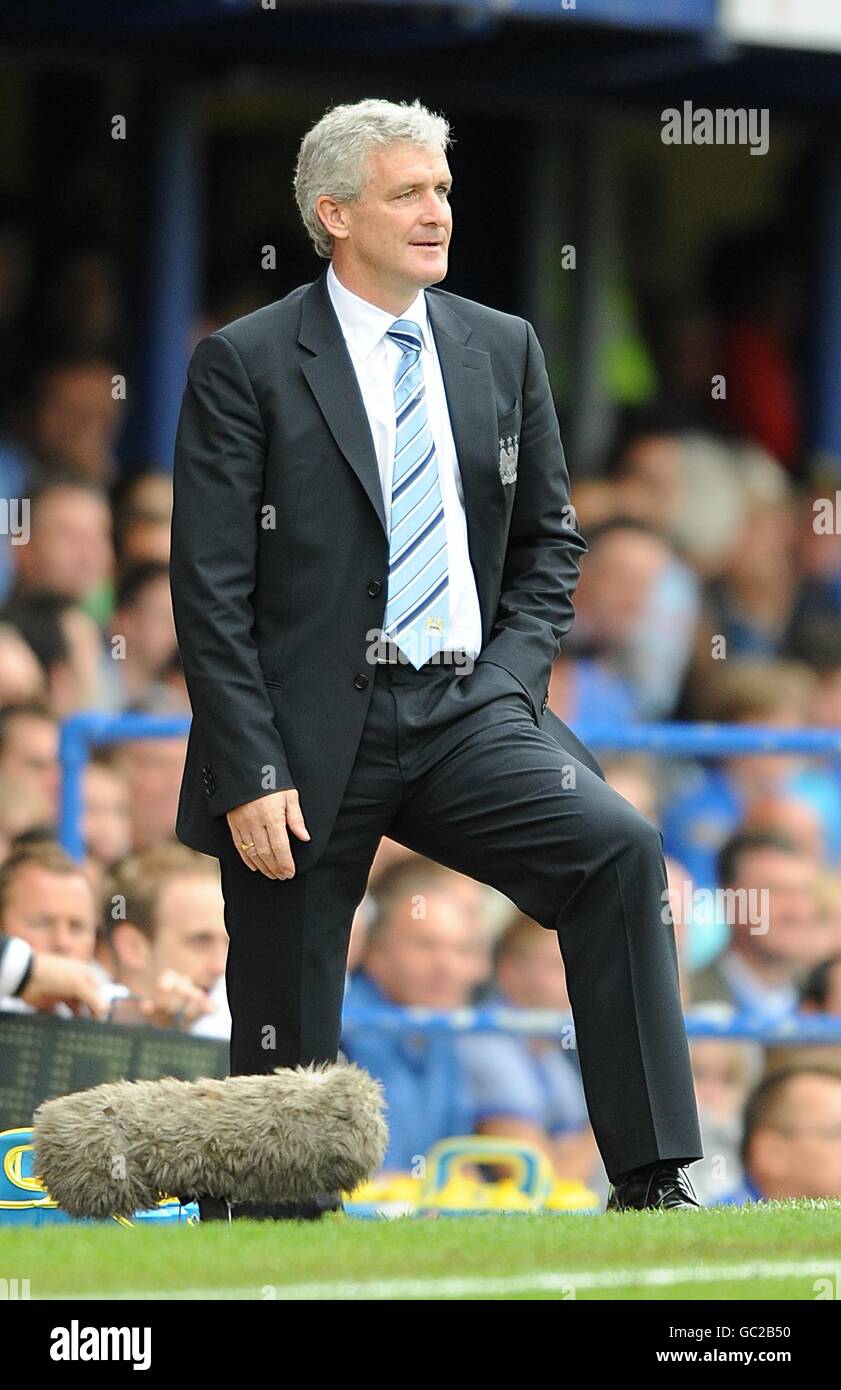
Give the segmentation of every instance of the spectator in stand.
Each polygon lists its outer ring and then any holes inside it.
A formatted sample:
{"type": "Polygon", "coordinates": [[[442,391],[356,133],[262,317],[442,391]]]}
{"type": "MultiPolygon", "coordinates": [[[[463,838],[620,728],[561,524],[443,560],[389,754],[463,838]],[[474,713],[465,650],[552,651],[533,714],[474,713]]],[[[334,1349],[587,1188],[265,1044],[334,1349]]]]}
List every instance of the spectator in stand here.
{"type": "MultiPolygon", "coordinates": [[[[713,1205],[742,1182],[744,1177],[741,1160],[744,1109],[750,1093],[759,1080],[763,1069],[763,1048],[756,1043],[714,1038],[695,1038],[690,1041],[690,1053],[705,1156],[693,1168],[693,1185],[703,1206],[713,1205]]],[[[696,1017],[711,1012],[714,1018],[718,1013],[713,1006],[692,1010],[696,1017]]]]}
{"type": "Polygon", "coordinates": [[[160,674],[160,682],[162,689],[161,700],[171,712],[191,714],[191,704],[184,674],[180,650],[176,649],[171,656],[164,664],[160,674]]]}
{"type": "Polygon", "coordinates": [[[800,1004],[802,1012],[822,1014],[841,1017],[841,950],[839,952],[821,961],[809,974],[803,984],[800,997],[800,1004]]]}
{"type": "Polygon", "coordinates": [[[819,918],[825,930],[827,938],[827,955],[834,955],[841,950],[841,872],[821,869],[817,877],[817,889],[819,918]]]}
{"type": "Polygon", "coordinates": [[[43,699],[46,693],[46,684],[44,672],[38,659],[28,642],[12,622],[6,621],[4,612],[0,609],[0,708],[9,704],[43,699]]]}
{"type": "Polygon", "coordinates": [[[84,804],[83,833],[89,869],[99,872],[113,868],[131,851],[131,817],[130,794],[127,772],[117,752],[111,747],[99,747],[93,749],[85,769],[83,788],[84,804]]]}
{"type": "Polygon", "coordinates": [[[810,665],[816,678],[808,709],[809,723],[819,727],[830,728],[841,727],[841,617],[819,613],[805,618],[797,631],[792,631],[789,638],[788,654],[793,661],[810,665]]]}
{"type": "MultiPolygon", "coordinates": [[[[820,817],[827,859],[834,864],[841,853],[841,797],[838,779],[827,769],[813,764],[802,755],[765,752],[716,758],[684,775],[664,808],[662,824],[666,851],[685,863],[697,887],[714,887],[716,853],[727,838],[743,826],[755,804],[792,797],[812,807],[820,817]]],[[[815,675],[801,664],[786,662],[717,663],[716,681],[710,680],[700,700],[700,717],[717,722],[776,727],[804,727],[815,689],[815,675]]]]}
{"type": "Polygon", "coordinates": [[[101,707],[117,711],[161,696],[165,692],[161,674],[178,649],[173,617],[168,564],[160,561],[145,561],[125,572],[117,587],[116,601],[111,621],[110,644],[102,659],[102,684],[107,690],[101,707]]]}
{"type": "MultiPolygon", "coordinates": [[[[186,754],[187,734],[183,736],[131,739],[119,745],[121,760],[128,779],[131,813],[132,850],[138,853],[173,840],[182,773],[186,754]]],[[[129,712],[183,714],[182,710],[171,704],[153,706],[147,701],[144,705],[131,707],[129,712]]]]}
{"type": "MultiPolygon", "coordinates": [[[[101,997],[111,1006],[111,1018],[121,1022],[146,1022],[166,1028],[183,1019],[189,1022],[210,1010],[207,995],[184,974],[166,966],[137,980],[134,996],[126,984],[115,980],[99,958],[97,929],[101,914],[101,900],[85,867],[67,855],[55,840],[42,838],[16,845],[0,867],[0,931],[27,944],[31,949],[84,964],[98,980],[101,997]]],[[[29,1012],[33,1006],[22,997],[4,999],[2,1006],[6,1011],[29,1012]]],[[[50,1000],[38,1005],[67,1017],[73,1011],[50,1000]]]]}
{"type": "Polygon", "coordinates": [[[838,524],[837,481],[834,472],[823,476],[816,465],[813,475],[798,487],[794,501],[795,521],[794,567],[797,578],[797,589],[787,636],[786,654],[814,663],[819,672],[838,666],[839,630],[841,623],[841,529],[838,524]]]}
{"type": "Polygon", "coordinates": [[[21,1001],[32,1008],[46,1010],[62,1002],[75,1011],[82,1005],[96,1018],[104,1018],[107,1006],[101,992],[99,977],[90,966],[49,953],[35,952],[21,938],[11,938],[0,930],[0,1010],[4,1007],[4,1000],[21,1001]]]}
{"type": "MultiPolygon", "coordinates": [[[[803,612],[799,625],[790,635],[788,647],[792,659],[808,664],[814,673],[815,681],[806,713],[806,724],[811,727],[833,730],[841,727],[841,617],[819,612],[808,616],[803,612]]],[[[841,790],[841,762],[835,757],[827,759],[825,766],[826,773],[841,790]]]]}
{"type": "Polygon", "coordinates": [[[721,1205],[791,1198],[841,1199],[841,1074],[814,1066],[806,1068],[793,1067],[767,1075],[752,1093],[745,1112],[741,1153],[744,1178],[734,1191],[721,1198],[721,1205]]]}
{"type": "MultiPolygon", "coordinates": [[[[821,1017],[841,1025],[841,949],[835,947],[803,978],[800,989],[799,1006],[801,1014],[821,1017]]],[[[771,1046],[766,1049],[766,1067],[767,1071],[783,1069],[790,1066],[829,1068],[841,1074],[841,1041],[785,1043],[777,1047],[771,1046]]]]}
{"type": "Polygon", "coordinates": [[[145,471],[129,475],[118,483],[111,493],[115,522],[115,541],[119,573],[123,574],[138,565],[152,561],[168,564],[170,548],[172,501],[172,482],[170,474],[157,471],[145,471]]]}
{"type": "MultiPolygon", "coordinates": [[[[491,979],[493,966],[492,951],[494,939],[501,927],[501,914],[509,917],[512,905],[503,895],[462,873],[447,869],[448,892],[463,909],[471,935],[474,970],[470,993],[478,998],[486,989],[491,979]]],[[[368,890],[362,903],[356,926],[357,936],[366,931],[368,921],[372,922],[395,899],[400,900],[413,891],[420,899],[428,879],[428,861],[422,856],[384,839],[369,876],[368,890]],[[383,856],[382,844],[405,852],[395,855],[389,847],[383,856]]],[[[356,951],[361,953],[362,941],[353,944],[356,951]]],[[[431,880],[433,884],[438,881],[434,872],[431,880]]]]}
{"type": "MultiPolygon", "coordinates": [[[[430,861],[409,861],[405,866],[405,891],[400,895],[394,876],[378,904],[378,914],[368,927],[368,937],[361,967],[349,978],[344,1010],[392,1005],[425,1007],[446,1010],[468,1005],[476,974],[474,929],[453,887],[453,872],[430,861]]],[[[341,1047],[347,1057],[363,1066],[383,1083],[388,1107],[389,1143],[383,1166],[386,1171],[415,1172],[431,1145],[443,1137],[471,1133],[474,1119],[455,1036],[446,1032],[393,1033],[374,1028],[347,1026],[341,1047]]]]}
{"type": "MultiPolygon", "coordinates": [[[[95,952],[99,904],[94,886],[84,867],[67,855],[55,840],[43,838],[14,845],[0,867],[0,930],[9,937],[26,944],[32,952],[66,959],[87,967],[90,975],[96,978],[103,1002],[110,1002],[113,996],[107,976],[95,963],[95,952]]],[[[0,1008],[7,1012],[30,1012],[37,1007],[68,1017],[74,1012],[71,1008],[50,998],[30,1001],[22,993],[13,991],[0,1002],[0,1008]]]]}
{"type": "Polygon", "coordinates": [[[496,958],[496,990],[485,1002],[491,1005],[556,1011],[568,1015],[570,1025],[563,1039],[525,1037],[521,1035],[477,1033],[460,1036],[457,1043],[472,1099],[477,1132],[527,1140],[546,1153],[559,1177],[590,1183],[601,1167],[604,1192],[608,1187],[590,1126],[574,1046],[574,1030],[563,965],[554,935],[523,914],[518,914],[498,943],[496,958]]]}
{"type": "Polygon", "coordinates": [[[0,863],[4,859],[20,836],[31,833],[37,828],[44,834],[51,833],[53,828],[52,800],[44,790],[0,773],[0,863]]]}
{"type": "Polygon", "coordinates": [[[805,799],[791,795],[777,794],[759,798],[752,803],[745,816],[742,828],[747,831],[762,830],[782,833],[795,842],[803,854],[818,864],[825,864],[828,851],[826,843],[825,828],[817,808],[805,799]]]}
{"type": "MultiPolygon", "coordinates": [[[[764,1051],[757,1042],[730,1041],[725,1038],[693,1038],[689,1045],[703,1144],[703,1158],[696,1164],[692,1182],[703,1207],[711,1207],[744,1179],[741,1157],[742,1131],[746,1101],[762,1075],[764,1051]]],[[[702,1016],[706,1009],[698,1009],[697,1014],[702,1016]]]]}
{"type": "Polygon", "coordinates": [[[640,650],[637,683],[647,683],[654,708],[670,715],[679,706],[682,715],[692,718],[694,685],[710,680],[714,639],[727,642],[727,656],[778,655],[784,648],[795,599],[794,544],[798,515],[788,477],[776,460],[754,445],[681,430],[660,413],[640,417],[609,462],[613,500],[602,505],[602,513],[615,520],[622,513],[657,527],[674,545],[691,583],[681,589],[674,574],[664,592],[655,593],[646,627],[653,645],[648,656],[644,647],[640,650]],[[692,616],[680,633],[681,611],[692,616]],[[701,602],[698,580],[707,582],[701,602]]]}
{"type": "Polygon", "coordinates": [[[99,908],[93,884],[83,866],[66,854],[56,841],[43,840],[16,845],[0,867],[0,927],[7,935],[23,939],[34,949],[87,962],[93,961],[99,908]]]}
{"type": "Polygon", "coordinates": [[[64,718],[76,712],[103,708],[101,670],[104,649],[102,635],[93,618],[75,601],[57,593],[45,591],[21,594],[7,603],[1,614],[26,641],[40,664],[47,705],[57,718],[64,718]]]}
{"type": "MultiPolygon", "coordinates": [[[[749,521],[753,506],[769,497],[786,496],[786,475],[774,458],[755,445],[686,427],[676,412],[654,408],[634,413],[626,422],[607,461],[607,480],[598,509],[594,511],[592,498],[585,497],[588,524],[625,515],[643,521],[666,536],[695,576],[702,580],[713,580],[725,570],[749,521]]],[[[576,484],[573,499],[578,509],[581,491],[596,484],[576,484]]]]}
{"type": "Polygon", "coordinates": [[[369,884],[373,885],[378,878],[394,863],[401,863],[409,861],[426,862],[420,854],[402,845],[386,836],[382,836],[374,858],[369,875],[369,884]]]}
{"type": "Polygon", "coordinates": [[[615,516],[588,532],[589,553],[582,565],[581,578],[575,597],[576,619],[564,651],[554,663],[549,699],[555,712],[568,723],[583,719],[608,722],[665,717],[673,707],[691,650],[698,605],[695,581],[663,533],[639,518],[615,516]]]}
{"type": "Polygon", "coordinates": [[[787,1018],[797,1010],[801,977],[818,963],[824,953],[826,934],[817,911],[816,866],[792,841],[781,835],[755,831],[738,833],[723,846],[718,859],[718,884],[726,893],[732,938],[725,950],[706,967],[691,978],[691,1003],[721,1003],[773,1022],[787,1018]]]}
{"type": "Polygon", "coordinates": [[[368,890],[356,910],[352,922],[348,948],[347,967],[347,974],[351,975],[362,966],[368,942],[369,928],[377,916],[378,910],[370,891],[368,890]]]}
{"type": "Polygon", "coordinates": [[[123,401],[113,388],[118,369],[113,360],[97,351],[62,353],[39,362],[32,375],[25,405],[25,443],[31,462],[28,485],[48,482],[56,475],[68,475],[102,489],[111,488],[117,477],[115,446],[122,425],[123,401]]]}
{"type": "MultiPolygon", "coordinates": [[[[228,945],[218,861],[174,843],[125,858],[108,881],[105,935],[113,976],[135,998],[142,999],[141,1014],[156,1026],[177,1026],[183,1009],[183,1022],[190,1025],[214,1012],[210,996],[224,976],[228,945]]],[[[229,1035],[229,1014],[224,1028],[217,1036],[229,1035]]],[[[120,1008],[120,1019],[127,1022],[126,1009],[120,1008]]]]}
{"type": "Polygon", "coordinates": [[[59,734],[58,722],[43,705],[34,702],[7,706],[0,711],[0,776],[30,791],[44,803],[50,824],[57,822],[59,803],[60,769],[58,756],[59,734]]]}
{"type": "Polygon", "coordinates": [[[110,508],[104,491],[92,484],[71,479],[54,482],[32,492],[30,499],[30,536],[27,544],[13,547],[13,557],[16,563],[16,581],[9,598],[45,590],[80,602],[98,622],[111,601],[110,590],[113,561],[110,508]]]}
{"type": "Polygon", "coordinates": [[[783,654],[797,593],[795,559],[798,513],[790,481],[777,465],[769,462],[764,468],[755,466],[745,483],[748,502],[729,557],[720,574],[709,582],[704,595],[705,613],[698,641],[708,661],[710,649],[709,633],[715,635],[728,659],[772,658],[783,654]]]}
{"type": "Polygon", "coordinates": [[[661,793],[658,768],[654,759],[647,754],[601,757],[601,763],[607,782],[643,815],[654,824],[659,824],[659,807],[661,793]]]}

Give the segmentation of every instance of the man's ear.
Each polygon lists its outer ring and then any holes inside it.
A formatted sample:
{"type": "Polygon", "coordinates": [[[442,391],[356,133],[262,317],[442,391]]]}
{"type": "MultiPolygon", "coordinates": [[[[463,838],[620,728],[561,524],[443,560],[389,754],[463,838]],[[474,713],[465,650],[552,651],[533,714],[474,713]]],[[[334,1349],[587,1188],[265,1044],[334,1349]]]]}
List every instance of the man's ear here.
{"type": "Polygon", "coordinates": [[[320,195],[316,202],[316,212],[322,224],[330,234],[340,240],[346,239],[349,234],[342,205],[327,195],[320,195]]]}
{"type": "Polygon", "coordinates": [[[146,968],[151,950],[151,945],[145,933],[131,922],[119,921],[111,928],[110,937],[119,975],[121,970],[141,971],[146,968]]]}

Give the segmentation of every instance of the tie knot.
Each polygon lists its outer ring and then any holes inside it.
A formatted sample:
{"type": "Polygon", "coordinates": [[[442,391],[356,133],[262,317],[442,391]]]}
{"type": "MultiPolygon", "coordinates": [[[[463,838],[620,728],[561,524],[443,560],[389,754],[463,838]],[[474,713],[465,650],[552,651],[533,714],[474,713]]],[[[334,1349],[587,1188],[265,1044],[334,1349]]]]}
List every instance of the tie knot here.
{"type": "Polygon", "coordinates": [[[403,348],[404,352],[413,350],[420,353],[422,345],[422,336],[419,324],[411,319],[402,318],[395,321],[387,331],[387,335],[392,338],[403,348]]]}

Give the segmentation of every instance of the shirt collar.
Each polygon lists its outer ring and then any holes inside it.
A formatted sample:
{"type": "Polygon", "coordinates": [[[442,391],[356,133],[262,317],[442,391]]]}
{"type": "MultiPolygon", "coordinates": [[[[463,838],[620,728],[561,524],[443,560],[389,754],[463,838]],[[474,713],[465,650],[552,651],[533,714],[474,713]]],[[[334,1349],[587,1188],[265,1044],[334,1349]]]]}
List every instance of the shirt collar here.
{"type": "Polygon", "coordinates": [[[345,339],[353,348],[354,356],[362,362],[367,358],[391,326],[400,318],[411,319],[418,323],[422,335],[424,348],[431,350],[432,338],[424,288],[419,288],[416,298],[402,315],[394,315],[357,295],[342,284],[335,272],[331,260],[326,273],[327,287],[345,339]]]}
{"type": "Polygon", "coordinates": [[[730,985],[742,1007],[759,1011],[766,1015],[785,1017],[796,1008],[798,995],[794,985],[785,982],[777,986],[766,986],[736,952],[729,950],[720,958],[719,966],[722,974],[730,985]]]}

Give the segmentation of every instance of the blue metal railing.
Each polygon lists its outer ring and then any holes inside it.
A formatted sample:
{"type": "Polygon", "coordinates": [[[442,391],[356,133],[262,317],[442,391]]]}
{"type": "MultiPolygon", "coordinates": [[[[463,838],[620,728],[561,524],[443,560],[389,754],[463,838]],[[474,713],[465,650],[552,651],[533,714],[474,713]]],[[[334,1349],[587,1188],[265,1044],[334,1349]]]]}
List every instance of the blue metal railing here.
{"type": "MultiPolygon", "coordinates": [[[[841,729],[800,729],[701,723],[674,723],[616,726],[592,723],[578,725],[574,732],[589,748],[622,751],[646,751],[665,756],[715,757],[774,752],[841,757],[841,729]]],[[[191,717],[86,712],[73,715],[62,723],[60,744],[61,780],[60,841],[74,858],[83,857],[82,818],[82,779],[92,746],[99,743],[187,735],[191,717]]]]}
{"type": "MultiPolygon", "coordinates": [[[[343,1032],[348,1033],[370,1027],[390,1034],[409,1031],[452,1034],[484,1032],[561,1040],[570,1051],[575,1051],[574,1028],[571,1016],[562,1012],[489,1006],[463,1007],[450,1011],[381,1005],[369,1008],[347,1006],[343,1014],[343,1032]]],[[[756,1042],[765,1045],[841,1043],[841,1018],[798,1012],[773,1022],[756,1015],[734,1012],[713,1016],[704,1009],[690,1009],[684,1014],[689,1039],[713,1038],[756,1042]]]]}
{"type": "Polygon", "coordinates": [[[70,717],[61,724],[59,755],[61,767],[61,788],[59,826],[59,839],[66,851],[77,860],[85,855],[82,826],[83,808],[83,776],[90,754],[91,747],[98,744],[142,738],[174,737],[188,734],[191,716],[163,716],[131,713],[113,714],[83,712],[70,717]]]}
{"type": "MultiPolygon", "coordinates": [[[[574,732],[591,748],[656,752],[662,756],[714,757],[765,752],[799,752],[805,755],[841,756],[841,729],[779,729],[728,725],[675,723],[624,726],[579,725],[574,732]]],[[[80,859],[85,851],[82,834],[83,776],[92,746],[100,743],[187,735],[190,725],[190,716],[82,713],[63,721],[60,740],[61,782],[60,841],[70,854],[80,859]]],[[[568,1037],[572,1022],[568,1014],[481,1006],[445,1012],[422,1008],[348,1008],[344,1015],[344,1029],[375,1027],[391,1032],[407,1030],[454,1033],[480,1031],[515,1033],[537,1037],[568,1037]]],[[[690,1010],[685,1014],[688,1037],[751,1040],[765,1044],[808,1043],[841,1043],[841,1020],[799,1012],[773,1024],[755,1015],[736,1013],[719,1017],[690,1010]]]]}

